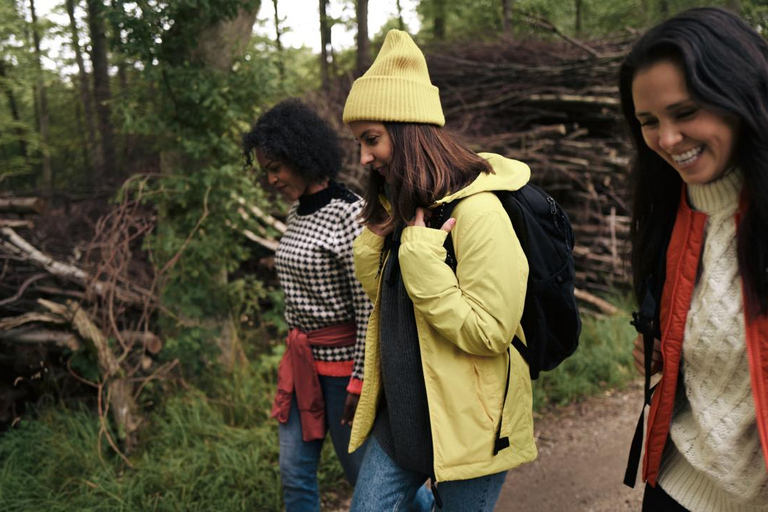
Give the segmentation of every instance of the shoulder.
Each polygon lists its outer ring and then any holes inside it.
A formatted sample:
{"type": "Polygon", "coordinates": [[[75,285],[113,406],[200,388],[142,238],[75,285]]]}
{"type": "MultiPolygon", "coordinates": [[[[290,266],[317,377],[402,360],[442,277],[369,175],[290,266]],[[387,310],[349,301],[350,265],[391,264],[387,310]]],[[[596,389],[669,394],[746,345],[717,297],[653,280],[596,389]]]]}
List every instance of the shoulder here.
{"type": "Polygon", "coordinates": [[[453,216],[458,221],[465,221],[477,218],[481,216],[487,216],[493,214],[504,214],[506,217],[506,213],[501,202],[495,193],[489,191],[475,194],[460,200],[454,209],[453,216]]]}

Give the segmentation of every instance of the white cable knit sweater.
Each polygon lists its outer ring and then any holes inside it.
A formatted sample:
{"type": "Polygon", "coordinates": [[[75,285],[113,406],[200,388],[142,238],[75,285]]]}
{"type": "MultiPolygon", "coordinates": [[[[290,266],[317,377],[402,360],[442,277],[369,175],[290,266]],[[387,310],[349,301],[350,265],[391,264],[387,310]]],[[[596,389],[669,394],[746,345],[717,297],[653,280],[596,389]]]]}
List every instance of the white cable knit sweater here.
{"type": "Polygon", "coordinates": [[[758,436],[747,355],[741,279],[738,270],[735,213],[743,180],[742,173],[735,171],[712,183],[688,186],[689,201],[695,209],[708,214],[704,246],[697,279],[686,324],[681,367],[682,373],[670,431],[671,442],[667,446],[660,471],[659,485],[676,501],[692,512],[745,512],[768,511],[768,476],[758,436]]]}

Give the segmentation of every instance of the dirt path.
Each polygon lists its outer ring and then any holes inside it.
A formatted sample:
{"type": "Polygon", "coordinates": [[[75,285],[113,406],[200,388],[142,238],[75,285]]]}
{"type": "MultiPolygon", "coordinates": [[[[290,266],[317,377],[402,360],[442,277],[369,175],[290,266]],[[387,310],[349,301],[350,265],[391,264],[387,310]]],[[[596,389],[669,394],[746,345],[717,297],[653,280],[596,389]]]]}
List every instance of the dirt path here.
{"type": "Polygon", "coordinates": [[[538,437],[539,457],[536,461],[509,472],[496,508],[496,512],[640,512],[643,484],[639,483],[634,490],[622,484],[628,450],[642,402],[642,386],[638,381],[625,390],[610,392],[564,408],[536,419],[536,433],[538,437]]]}

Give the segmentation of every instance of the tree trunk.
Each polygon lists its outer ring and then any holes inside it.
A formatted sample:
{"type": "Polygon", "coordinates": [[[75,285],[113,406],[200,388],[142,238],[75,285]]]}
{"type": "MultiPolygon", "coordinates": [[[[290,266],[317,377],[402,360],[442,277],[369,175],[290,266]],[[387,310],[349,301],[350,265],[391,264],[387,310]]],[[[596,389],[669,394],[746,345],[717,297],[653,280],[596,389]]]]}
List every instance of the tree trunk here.
{"type": "MultiPolygon", "coordinates": [[[[3,90],[8,101],[11,117],[17,126],[14,130],[18,143],[21,156],[26,158],[27,154],[27,149],[24,131],[21,127],[21,121],[15,96],[12,89],[3,82],[5,81],[0,81],[0,86],[3,90]]],[[[0,78],[4,79],[7,77],[6,68],[6,63],[2,60],[0,60],[0,78]]]]}
{"type": "Polygon", "coordinates": [[[361,76],[368,68],[370,64],[369,53],[368,18],[368,0],[356,0],[357,33],[357,58],[356,62],[357,76],[361,76]]]}
{"type": "Polygon", "coordinates": [[[513,28],[512,25],[512,6],[513,0],[502,0],[503,18],[503,34],[507,37],[512,37],[513,28]]]}
{"type": "Polygon", "coordinates": [[[727,0],[726,3],[725,7],[735,13],[740,15],[742,10],[741,8],[741,4],[740,0],[727,0]]]}
{"type": "Polygon", "coordinates": [[[575,0],[575,32],[577,37],[581,35],[582,31],[582,9],[583,5],[582,0],[575,0]]]}
{"type": "MultiPolygon", "coordinates": [[[[250,10],[240,10],[235,18],[221,21],[202,29],[195,39],[199,42],[197,47],[187,55],[182,56],[203,65],[207,70],[229,74],[235,61],[246,51],[260,5],[260,1],[250,10]]],[[[210,327],[218,328],[220,335],[216,341],[221,351],[221,363],[230,370],[238,362],[244,360],[244,354],[238,336],[237,317],[228,314],[221,317],[213,319],[205,323],[210,327]]],[[[162,151],[160,160],[161,172],[166,175],[182,170],[187,173],[200,172],[206,163],[200,160],[195,161],[184,155],[180,149],[162,151]]],[[[228,278],[226,269],[222,268],[214,279],[224,287],[228,278]]],[[[158,215],[160,224],[168,218],[168,212],[160,211],[158,215]]]]}
{"type": "Polygon", "coordinates": [[[398,23],[398,27],[399,29],[404,31],[405,29],[405,25],[403,17],[402,12],[401,0],[396,0],[397,17],[398,23]]]}
{"type": "Polygon", "coordinates": [[[88,20],[91,38],[91,57],[93,72],[94,96],[98,121],[98,130],[101,136],[102,159],[104,166],[103,173],[98,179],[101,184],[105,181],[110,182],[115,174],[116,159],[115,155],[114,136],[111,119],[111,108],[110,104],[111,98],[108,69],[107,42],[104,25],[104,8],[102,0],[87,0],[88,20]]]}
{"type": "Polygon", "coordinates": [[[30,0],[30,7],[32,22],[32,31],[36,60],[39,127],[42,142],[44,147],[42,158],[43,166],[41,180],[41,188],[44,197],[49,199],[52,195],[53,189],[53,179],[50,154],[49,139],[49,128],[50,122],[47,101],[47,94],[43,78],[42,60],[40,46],[40,36],[35,7],[34,0],[30,0]]]}
{"type": "Polygon", "coordinates": [[[322,85],[323,89],[328,89],[330,84],[329,69],[329,48],[331,45],[331,28],[328,21],[327,12],[327,8],[328,0],[319,0],[320,31],[321,37],[320,65],[322,85]]]}
{"type": "Polygon", "coordinates": [[[434,0],[433,7],[434,5],[433,34],[436,39],[441,41],[445,39],[446,9],[445,0],[434,0]]]}
{"type": "Polygon", "coordinates": [[[96,122],[93,111],[93,97],[90,91],[87,74],[85,70],[84,62],[80,45],[74,10],[74,0],[65,0],[66,7],[70,22],[70,28],[72,39],[72,46],[75,53],[75,58],[78,69],[78,75],[80,95],[80,101],[82,102],[84,115],[87,138],[86,151],[88,156],[86,162],[90,169],[92,181],[103,174],[103,161],[96,133],[96,122]]]}
{"type": "Polygon", "coordinates": [[[278,11],[278,0],[272,0],[274,11],[274,21],[276,37],[277,61],[280,83],[282,88],[285,77],[285,71],[283,49],[281,38],[282,35],[281,22],[278,11]]]}

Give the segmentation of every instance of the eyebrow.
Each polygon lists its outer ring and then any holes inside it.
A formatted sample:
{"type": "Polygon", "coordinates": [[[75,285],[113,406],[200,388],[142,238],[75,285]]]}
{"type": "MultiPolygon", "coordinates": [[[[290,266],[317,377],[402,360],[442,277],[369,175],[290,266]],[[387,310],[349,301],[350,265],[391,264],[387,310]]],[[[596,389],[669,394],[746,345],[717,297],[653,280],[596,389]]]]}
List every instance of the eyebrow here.
{"type": "MultiPolygon", "coordinates": [[[[685,105],[694,101],[689,98],[672,104],[667,106],[665,109],[666,111],[670,111],[685,105]]],[[[635,117],[648,116],[652,116],[652,114],[648,112],[635,112],[635,117]]]]}

